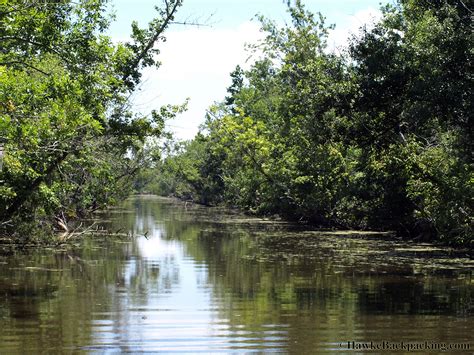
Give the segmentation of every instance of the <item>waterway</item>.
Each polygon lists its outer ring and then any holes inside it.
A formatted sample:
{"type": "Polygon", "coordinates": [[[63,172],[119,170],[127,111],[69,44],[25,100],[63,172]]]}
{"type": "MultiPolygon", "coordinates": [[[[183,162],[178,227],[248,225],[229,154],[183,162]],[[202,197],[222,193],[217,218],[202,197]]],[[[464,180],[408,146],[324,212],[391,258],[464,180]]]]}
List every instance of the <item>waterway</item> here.
{"type": "Polygon", "coordinates": [[[149,196],[138,196],[128,199],[121,207],[100,215],[99,225],[121,236],[94,235],[62,249],[33,248],[21,251],[3,250],[0,254],[0,354],[106,353],[224,353],[275,352],[305,354],[332,352],[341,353],[361,353],[364,346],[383,347],[411,346],[428,347],[422,353],[437,353],[431,347],[467,347],[474,350],[474,282],[472,276],[474,263],[468,252],[400,241],[383,234],[319,231],[280,222],[251,218],[230,210],[192,205],[179,201],[149,196]]]}

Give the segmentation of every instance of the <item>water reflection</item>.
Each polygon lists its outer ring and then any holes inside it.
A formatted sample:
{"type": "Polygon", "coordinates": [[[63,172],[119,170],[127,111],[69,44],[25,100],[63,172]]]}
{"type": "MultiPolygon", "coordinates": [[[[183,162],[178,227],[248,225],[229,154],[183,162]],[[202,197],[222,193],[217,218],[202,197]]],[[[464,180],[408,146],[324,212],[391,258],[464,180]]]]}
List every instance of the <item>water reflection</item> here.
{"type": "Polygon", "coordinates": [[[220,352],[280,351],[298,354],[341,350],[339,344],[349,341],[441,341],[455,343],[472,341],[474,305],[472,295],[472,260],[463,254],[449,256],[438,250],[396,242],[377,236],[370,238],[304,230],[281,223],[271,223],[254,220],[223,209],[209,209],[151,197],[129,199],[123,207],[105,216],[103,223],[113,230],[127,231],[137,237],[121,240],[92,238],[85,241],[76,250],[60,252],[46,251],[0,256],[0,353],[68,352],[81,349],[90,352],[220,352]]]}

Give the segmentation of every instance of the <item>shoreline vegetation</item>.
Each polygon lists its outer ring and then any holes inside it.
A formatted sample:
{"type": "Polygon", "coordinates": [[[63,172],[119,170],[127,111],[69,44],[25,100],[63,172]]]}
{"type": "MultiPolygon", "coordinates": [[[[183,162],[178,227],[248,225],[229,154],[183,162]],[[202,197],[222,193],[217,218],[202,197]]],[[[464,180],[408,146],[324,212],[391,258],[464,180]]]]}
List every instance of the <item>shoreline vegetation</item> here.
{"type": "Polygon", "coordinates": [[[470,256],[474,250],[471,245],[453,244],[449,244],[441,240],[420,240],[420,238],[407,238],[393,230],[371,230],[351,229],[325,228],[306,222],[285,219],[277,215],[257,215],[236,207],[231,207],[223,205],[210,205],[187,199],[180,197],[159,195],[148,192],[141,192],[130,195],[130,198],[139,197],[146,197],[163,199],[178,202],[183,205],[185,209],[193,206],[197,206],[205,208],[214,208],[225,211],[240,216],[247,216],[248,218],[232,218],[232,223],[248,223],[276,225],[296,228],[302,232],[333,236],[342,236],[366,238],[377,238],[389,240],[396,242],[407,242],[414,245],[406,250],[414,253],[421,252],[438,251],[458,253],[465,253],[470,256]]]}
{"type": "MultiPolygon", "coordinates": [[[[291,248],[292,243],[299,246],[292,251],[298,255],[298,251],[304,255],[312,249],[313,238],[336,238],[347,237],[349,241],[354,239],[367,240],[375,239],[394,243],[393,253],[397,255],[405,254],[414,258],[422,256],[441,255],[445,257],[452,255],[472,258],[474,250],[470,246],[458,245],[449,245],[441,241],[422,241],[415,239],[407,239],[400,236],[394,231],[366,230],[323,228],[299,221],[286,220],[277,215],[267,216],[258,216],[242,209],[229,207],[221,205],[212,206],[189,200],[172,196],[165,196],[144,192],[134,193],[125,199],[146,198],[156,199],[177,205],[185,210],[197,208],[210,209],[219,214],[222,219],[217,223],[265,227],[288,229],[288,238],[286,247],[291,248]],[[300,242],[303,237],[308,243],[300,242]]],[[[113,214],[132,213],[121,206],[109,206],[105,209],[94,211],[88,218],[72,221],[71,230],[65,231],[57,228],[51,233],[39,235],[42,237],[22,241],[5,236],[0,236],[0,248],[3,252],[35,250],[39,247],[47,249],[67,250],[81,246],[84,238],[106,241],[108,240],[128,242],[137,237],[143,237],[148,238],[148,232],[141,234],[126,233],[122,230],[111,230],[105,225],[113,219],[113,214]]],[[[269,243],[276,238],[270,232],[267,239],[269,243]]],[[[258,236],[259,241],[262,236],[258,236]]]]}
{"type": "Polygon", "coordinates": [[[137,114],[133,110],[130,98],[141,82],[142,70],[147,67],[160,67],[157,59],[159,43],[165,40],[164,33],[174,20],[183,0],[168,0],[155,7],[155,16],[146,27],[142,28],[135,22],[131,24],[130,41],[114,43],[106,34],[113,16],[107,13],[109,2],[104,0],[89,0],[50,2],[13,0],[0,4],[0,145],[0,235],[6,235],[21,244],[38,241],[53,235],[56,228],[66,232],[71,229],[70,224],[123,199],[131,193],[132,181],[139,170],[151,165],[159,156],[152,143],[164,135],[164,122],[183,110],[185,106],[164,106],[146,114],[137,114]]]}
{"type": "Polygon", "coordinates": [[[460,1],[418,1],[406,0],[382,7],[382,19],[350,39],[348,47],[338,54],[326,50],[329,26],[324,25],[324,17],[307,12],[301,1],[290,9],[292,23],[282,26],[260,17],[265,40],[252,47],[260,58],[247,70],[237,67],[231,75],[232,84],[224,101],[211,107],[200,131],[193,140],[175,143],[154,169],[143,170],[135,186],[137,190],[187,199],[207,205],[228,205],[260,216],[277,215],[284,219],[303,222],[323,228],[392,231],[407,239],[473,248],[474,167],[472,157],[474,140],[472,126],[472,78],[469,73],[473,49],[471,12],[460,1]]]}
{"type": "Polygon", "coordinates": [[[169,0],[156,7],[157,15],[145,29],[133,23],[131,41],[115,44],[105,34],[111,20],[103,0],[26,4],[16,0],[0,5],[0,41],[4,49],[0,54],[0,234],[22,244],[45,239],[59,229],[67,235],[72,232],[71,221],[79,221],[124,199],[132,193],[147,191],[156,195],[172,196],[210,206],[228,206],[256,216],[278,216],[282,219],[324,229],[390,231],[405,239],[470,248],[474,246],[473,219],[474,179],[472,113],[472,11],[461,1],[428,1],[400,0],[382,7],[382,19],[348,40],[348,47],[337,53],[328,51],[327,38],[330,28],[322,15],[308,12],[300,0],[288,8],[291,22],[282,26],[259,16],[265,39],[248,47],[256,59],[247,71],[238,66],[231,74],[232,83],[224,100],[210,107],[198,134],[191,141],[177,142],[165,131],[165,122],[186,109],[186,105],[161,107],[146,116],[135,114],[128,100],[139,84],[143,67],[158,66],[159,45],[183,1],[169,0]]]}

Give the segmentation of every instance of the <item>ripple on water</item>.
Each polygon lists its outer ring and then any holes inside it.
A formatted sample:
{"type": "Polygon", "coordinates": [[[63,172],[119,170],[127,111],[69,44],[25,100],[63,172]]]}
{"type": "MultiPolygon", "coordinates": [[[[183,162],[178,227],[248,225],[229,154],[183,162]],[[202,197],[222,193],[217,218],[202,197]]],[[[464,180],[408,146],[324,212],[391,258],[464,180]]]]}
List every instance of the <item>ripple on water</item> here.
{"type": "Polygon", "coordinates": [[[128,200],[123,213],[119,210],[108,216],[110,229],[148,237],[129,238],[118,243],[94,237],[72,251],[37,251],[0,257],[0,354],[19,354],[87,352],[96,353],[186,352],[193,353],[249,353],[286,352],[298,354],[329,352],[341,353],[341,345],[351,341],[425,341],[472,342],[474,306],[472,272],[473,263],[468,255],[388,239],[385,235],[373,234],[366,238],[360,232],[338,233],[310,231],[283,223],[264,222],[221,209],[207,209],[196,206],[185,206],[172,200],[144,197],[128,200]]]}

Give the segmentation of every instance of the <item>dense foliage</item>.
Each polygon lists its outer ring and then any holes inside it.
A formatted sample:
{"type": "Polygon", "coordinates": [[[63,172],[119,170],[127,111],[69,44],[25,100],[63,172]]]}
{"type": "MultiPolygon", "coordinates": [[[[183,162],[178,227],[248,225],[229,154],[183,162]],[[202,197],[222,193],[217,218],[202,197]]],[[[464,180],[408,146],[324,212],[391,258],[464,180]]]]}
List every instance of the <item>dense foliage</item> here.
{"type": "Polygon", "coordinates": [[[157,65],[155,43],[162,38],[164,32],[173,19],[182,0],[166,0],[161,8],[156,8],[158,16],[144,29],[133,23],[130,42],[114,44],[105,34],[110,21],[105,0],[53,1],[27,1],[10,0],[0,3],[0,146],[3,151],[2,167],[0,171],[0,232],[24,238],[33,236],[28,231],[33,227],[43,226],[49,230],[56,223],[66,230],[68,220],[105,206],[129,192],[133,175],[157,157],[147,152],[146,137],[161,135],[165,119],[181,108],[165,107],[150,114],[151,118],[134,115],[127,100],[140,82],[142,67],[157,65]]]}
{"type": "Polygon", "coordinates": [[[193,141],[182,144],[160,164],[159,177],[149,186],[152,191],[175,195],[208,204],[226,203],[259,214],[274,214],[327,227],[387,229],[426,240],[441,239],[447,242],[470,244],[472,240],[472,204],[474,179],[472,161],[472,89],[471,60],[473,52],[472,12],[462,1],[448,0],[439,1],[401,0],[396,5],[383,7],[383,19],[372,27],[363,29],[360,35],[351,39],[348,50],[340,55],[328,52],[326,45],[328,30],[322,17],[308,13],[299,1],[290,9],[292,24],[280,28],[271,21],[262,18],[262,28],[267,36],[258,49],[264,53],[247,72],[237,68],[232,74],[232,85],[224,102],[211,108],[202,130],[193,141]]]}

